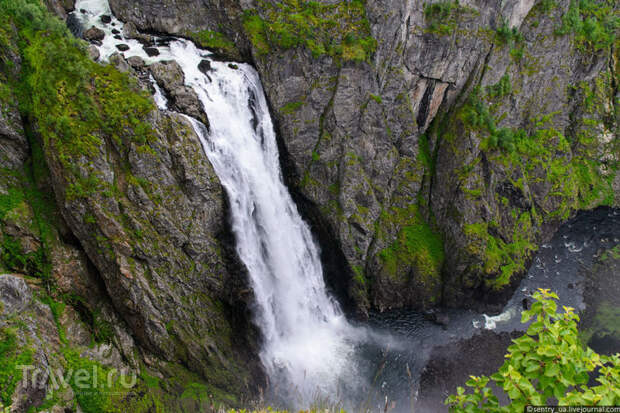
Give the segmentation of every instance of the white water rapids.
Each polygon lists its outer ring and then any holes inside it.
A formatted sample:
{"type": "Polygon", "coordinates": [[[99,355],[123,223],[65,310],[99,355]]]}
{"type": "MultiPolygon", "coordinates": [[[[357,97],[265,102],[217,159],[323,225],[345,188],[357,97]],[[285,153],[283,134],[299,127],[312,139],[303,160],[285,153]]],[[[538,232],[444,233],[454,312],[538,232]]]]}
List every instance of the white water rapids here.
{"type": "MultiPolygon", "coordinates": [[[[160,53],[157,57],[148,57],[139,41],[122,37],[122,23],[113,17],[106,0],[77,0],[75,13],[86,29],[94,25],[105,31],[106,35],[99,49],[102,60],[106,61],[121,43],[129,46],[124,57],[141,56],[148,65],[156,61],[175,60],[183,69],[186,84],[196,92],[210,121],[209,130],[194,118],[189,118],[202,143],[205,152],[227,192],[231,206],[232,224],[238,254],[248,270],[256,301],[255,318],[264,338],[260,358],[274,386],[295,397],[295,404],[302,405],[317,397],[338,396],[341,386],[356,387],[360,379],[355,371],[352,354],[358,336],[363,333],[349,325],[338,305],[326,292],[319,254],[308,227],[301,218],[282,180],[275,134],[260,80],[255,70],[247,64],[238,64],[236,70],[225,63],[210,59],[208,51],[198,49],[192,42],[182,39],[174,39],[164,46],[157,46],[160,53]],[[206,77],[197,67],[203,59],[210,60],[212,69],[206,77]],[[112,22],[107,24],[101,22],[101,15],[112,16],[112,22]],[[120,30],[122,40],[113,38],[112,29],[120,30]]],[[[166,107],[166,100],[157,86],[156,101],[161,110],[166,107]]]]}

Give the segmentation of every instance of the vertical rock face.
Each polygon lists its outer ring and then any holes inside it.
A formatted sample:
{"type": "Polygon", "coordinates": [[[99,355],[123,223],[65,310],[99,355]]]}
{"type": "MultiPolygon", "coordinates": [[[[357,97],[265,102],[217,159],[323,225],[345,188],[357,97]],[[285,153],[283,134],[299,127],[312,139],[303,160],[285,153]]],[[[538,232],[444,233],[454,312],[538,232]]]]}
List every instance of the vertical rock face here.
{"type": "Polygon", "coordinates": [[[198,27],[195,18],[173,10],[190,7],[210,15],[202,26],[221,27],[242,51],[250,47],[252,59],[260,73],[279,128],[283,164],[289,185],[326,249],[323,253],[331,284],[345,287],[359,310],[473,304],[493,301],[520,276],[536,246],[576,209],[618,202],[616,80],[614,76],[617,46],[595,44],[563,23],[570,1],[513,0],[502,2],[483,0],[427,3],[383,0],[366,1],[364,14],[377,45],[372,54],[358,59],[316,45],[325,37],[347,37],[339,46],[347,48],[348,13],[335,14],[325,1],[313,12],[320,19],[334,18],[338,24],[324,33],[320,22],[307,33],[304,23],[294,22],[293,14],[306,12],[272,2],[260,5],[244,1],[222,6],[203,2],[150,1],[130,4],[123,0],[112,0],[113,9],[122,17],[142,27],[182,34],[180,27],[198,27]],[[175,16],[167,20],[160,18],[164,12],[175,16]],[[297,37],[287,42],[284,32],[297,37]],[[331,264],[343,259],[346,267],[331,264]]]}
{"type": "Polygon", "coordinates": [[[226,300],[232,293],[231,285],[235,283],[228,271],[224,248],[218,238],[225,237],[226,216],[222,189],[189,123],[179,115],[154,113],[151,121],[157,134],[146,152],[126,141],[122,146],[101,146],[98,154],[88,161],[88,174],[96,174],[114,187],[111,193],[95,193],[83,198],[73,198],[67,192],[74,176],[58,160],[53,150],[46,151],[58,202],[68,224],[101,274],[114,305],[138,339],[146,348],[168,360],[180,359],[206,376],[216,367],[226,370],[230,366],[224,361],[233,356],[230,343],[235,335],[218,300],[226,300]]]}
{"type": "MultiPolygon", "coordinates": [[[[34,79],[44,71],[45,79],[54,79],[51,67],[36,65],[20,47],[37,47],[31,42],[18,43],[18,36],[24,35],[2,9],[0,40],[8,46],[0,51],[0,257],[0,337],[16,345],[1,356],[31,363],[37,368],[74,369],[80,366],[123,369],[141,375],[137,385],[117,401],[105,394],[94,402],[72,393],[71,386],[62,395],[53,388],[50,377],[41,375],[37,388],[3,387],[3,404],[12,404],[18,412],[41,404],[53,392],[57,408],[75,405],[75,398],[86,411],[105,411],[115,402],[131,411],[132,403],[145,409],[157,405],[168,411],[198,411],[217,400],[234,406],[238,395],[252,394],[263,372],[253,356],[257,340],[246,313],[247,292],[245,271],[236,256],[228,227],[227,206],[223,190],[188,119],[177,113],[156,110],[136,76],[126,63],[127,76],[110,67],[95,65],[66,38],[52,33],[49,41],[65,52],[80,71],[87,86],[76,93],[91,93],[89,103],[80,107],[82,117],[72,106],[79,97],[59,86],[34,109],[29,106],[37,93],[22,94],[17,92],[23,78],[34,79]],[[69,107],[71,127],[57,130],[56,115],[69,107]],[[119,95],[128,98],[126,109],[118,109],[119,95]],[[129,123],[110,121],[113,112],[129,123]],[[132,111],[135,105],[146,110],[140,114],[132,111]],[[102,122],[112,122],[114,127],[101,128],[102,122]],[[159,386],[158,378],[166,378],[166,386],[159,386]],[[188,387],[197,396],[185,396],[188,387]],[[27,56],[23,65],[18,56],[27,56]],[[17,103],[26,108],[21,114],[17,103]]],[[[179,106],[195,104],[191,96],[179,96],[179,106]]]]}

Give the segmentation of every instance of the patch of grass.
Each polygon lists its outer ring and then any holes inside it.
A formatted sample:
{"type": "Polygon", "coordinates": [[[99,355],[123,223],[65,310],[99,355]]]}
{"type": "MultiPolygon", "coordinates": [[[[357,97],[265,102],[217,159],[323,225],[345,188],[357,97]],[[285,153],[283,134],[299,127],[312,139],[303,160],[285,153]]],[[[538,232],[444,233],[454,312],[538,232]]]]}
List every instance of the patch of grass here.
{"type": "Polygon", "coordinates": [[[4,406],[11,406],[11,399],[17,384],[22,379],[22,371],[16,366],[32,364],[33,351],[28,348],[24,348],[18,343],[18,339],[15,330],[10,328],[4,328],[0,330],[0,400],[4,406]]]}
{"type": "Polygon", "coordinates": [[[360,0],[355,0],[331,4],[302,0],[284,0],[276,2],[259,1],[259,10],[246,10],[244,17],[244,27],[249,39],[259,53],[265,54],[275,49],[285,50],[304,46],[316,58],[327,55],[346,61],[368,61],[376,48],[376,40],[371,36],[369,23],[366,17],[365,4],[360,0]]]}
{"type": "Polygon", "coordinates": [[[23,191],[18,188],[12,187],[8,189],[8,194],[0,194],[0,220],[4,218],[6,214],[17,207],[23,202],[24,198],[23,191]]]}
{"type": "MultiPolygon", "coordinates": [[[[121,374],[101,365],[100,363],[80,356],[76,349],[66,348],[62,351],[66,362],[66,370],[71,370],[73,373],[68,381],[75,394],[76,399],[82,410],[86,413],[117,412],[123,411],[119,404],[129,392],[129,389],[121,385],[121,374]],[[81,379],[77,372],[88,372],[88,380],[81,379]],[[97,381],[93,380],[94,372],[96,372],[97,381]],[[108,382],[108,377],[113,378],[108,382]]],[[[126,379],[126,383],[130,383],[131,379],[126,379]]]]}
{"type": "Polygon", "coordinates": [[[0,245],[0,265],[5,269],[35,277],[47,282],[51,276],[51,265],[47,259],[44,249],[40,246],[37,250],[25,253],[19,240],[9,235],[5,234],[0,245]]]}
{"type": "Polygon", "coordinates": [[[517,221],[513,230],[512,241],[507,242],[498,237],[491,235],[493,225],[486,222],[465,225],[464,232],[472,241],[469,247],[474,254],[485,257],[480,269],[487,275],[492,277],[485,278],[485,285],[492,289],[499,290],[509,284],[513,276],[525,270],[525,264],[527,259],[537,248],[534,242],[534,234],[531,230],[533,221],[530,212],[523,212],[517,221]]]}
{"type": "Polygon", "coordinates": [[[286,114],[292,114],[298,111],[304,103],[303,101],[297,101],[293,102],[290,102],[284,105],[280,110],[281,113],[286,114]]]}
{"type": "Polygon", "coordinates": [[[106,139],[122,151],[125,145],[133,144],[139,147],[146,146],[153,132],[145,117],[154,107],[147,92],[140,90],[136,82],[112,67],[96,64],[88,58],[85,48],[85,43],[74,38],[59,19],[52,16],[38,0],[6,0],[0,13],[0,20],[7,25],[18,27],[20,51],[22,56],[22,71],[19,100],[21,112],[36,121],[46,152],[55,154],[55,159],[68,171],[72,171],[73,177],[69,183],[68,197],[86,197],[95,192],[106,188],[106,183],[94,173],[90,160],[99,156],[101,147],[106,139]]]}
{"type": "Polygon", "coordinates": [[[199,46],[213,51],[219,54],[227,56],[235,56],[239,54],[234,43],[222,33],[209,30],[201,30],[203,31],[191,32],[186,33],[186,36],[194,41],[199,46]]]}
{"type": "Polygon", "coordinates": [[[387,272],[392,276],[398,276],[399,271],[406,272],[408,267],[413,267],[420,278],[426,280],[439,277],[444,259],[444,249],[443,242],[439,234],[431,228],[420,212],[416,205],[412,205],[409,209],[403,210],[393,209],[392,211],[383,213],[383,222],[393,219],[388,216],[393,214],[397,220],[404,220],[405,224],[400,229],[393,244],[383,250],[379,254],[387,272]]]}

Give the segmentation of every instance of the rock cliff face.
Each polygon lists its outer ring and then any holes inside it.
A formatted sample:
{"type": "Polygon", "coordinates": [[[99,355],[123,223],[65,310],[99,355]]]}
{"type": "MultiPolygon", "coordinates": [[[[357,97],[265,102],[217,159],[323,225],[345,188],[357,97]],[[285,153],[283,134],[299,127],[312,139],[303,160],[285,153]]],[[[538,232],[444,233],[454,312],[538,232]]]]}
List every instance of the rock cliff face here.
{"type": "MultiPolygon", "coordinates": [[[[618,77],[617,2],[604,0],[583,11],[567,0],[475,0],[419,2],[390,0],[297,2],[237,0],[109,0],[115,15],[128,23],[125,32],[148,43],[150,31],[186,36],[226,58],[252,62],[260,73],[277,128],[283,170],[290,189],[322,246],[328,284],[362,316],[370,309],[490,305],[519,279],[537,246],[577,209],[620,203],[618,119],[618,77]]],[[[235,405],[238,394],[252,394],[261,381],[260,366],[256,366],[256,334],[248,321],[246,275],[234,251],[228,227],[226,198],[193,130],[182,115],[156,110],[143,82],[152,73],[177,110],[208,121],[192,91],[183,87],[174,64],[159,64],[147,69],[142,62],[115,56],[117,69],[92,63],[33,0],[19,0],[33,6],[21,17],[8,5],[0,11],[0,191],[0,335],[14,346],[5,349],[6,359],[63,369],[95,365],[103,370],[122,367],[141,374],[138,386],[122,400],[138,412],[162,404],[171,410],[197,411],[216,400],[235,405]],[[24,29],[25,24],[45,27],[46,37],[24,29]]],[[[42,377],[44,392],[24,388],[0,375],[3,401],[25,410],[52,394],[56,408],[71,406],[76,398],[86,411],[102,411],[101,405],[120,402],[105,396],[87,400],[69,388],[64,392],[52,392],[49,378],[42,377]]],[[[63,0],[45,0],[46,9],[65,19],[74,4],[63,0]]]]}
{"type": "MultiPolygon", "coordinates": [[[[122,410],[150,411],[155,405],[168,411],[199,411],[215,403],[237,404],[239,395],[252,395],[261,381],[262,371],[256,360],[256,334],[248,319],[246,274],[235,253],[228,227],[227,205],[222,188],[189,121],[180,114],[156,109],[141,79],[149,74],[132,69],[120,55],[114,59],[119,69],[93,63],[42,8],[28,19],[48,28],[43,41],[27,32],[22,15],[9,8],[0,10],[1,31],[0,74],[0,333],[2,340],[0,374],[1,405],[9,405],[18,413],[43,404],[54,409],[74,408],[76,400],[85,412],[109,411],[113,406],[124,406],[122,410]],[[83,396],[69,376],[79,368],[100,369],[103,375],[114,369],[141,376],[132,388],[95,388],[92,396],[83,396]],[[66,387],[56,388],[58,376],[41,375],[36,386],[22,385],[18,364],[27,364],[68,377],[66,387]],[[63,64],[51,65],[57,51],[64,56],[63,64]]],[[[176,105],[191,113],[193,96],[179,92],[176,105]]]]}
{"type": "Polygon", "coordinates": [[[141,28],[186,35],[186,30],[221,30],[258,69],[278,125],[284,169],[291,189],[324,246],[329,280],[335,288],[344,286],[359,310],[404,307],[424,308],[436,305],[477,305],[494,301],[518,279],[536,247],[576,210],[602,204],[618,204],[617,73],[617,43],[615,29],[603,15],[617,16],[617,5],[602,1],[596,10],[580,10],[567,1],[537,1],[531,0],[438,2],[366,1],[360,16],[359,3],[335,4],[322,2],[311,10],[301,3],[231,1],[222,2],[158,0],[143,1],[111,0],[114,12],[141,28]],[[577,23],[593,16],[608,37],[588,36],[577,23]],[[191,15],[174,12],[186,7],[201,11],[191,15]],[[311,14],[317,18],[307,23],[294,17],[311,14]],[[345,266],[334,265],[344,256],[345,266]],[[368,35],[377,43],[368,47],[368,35]]]}

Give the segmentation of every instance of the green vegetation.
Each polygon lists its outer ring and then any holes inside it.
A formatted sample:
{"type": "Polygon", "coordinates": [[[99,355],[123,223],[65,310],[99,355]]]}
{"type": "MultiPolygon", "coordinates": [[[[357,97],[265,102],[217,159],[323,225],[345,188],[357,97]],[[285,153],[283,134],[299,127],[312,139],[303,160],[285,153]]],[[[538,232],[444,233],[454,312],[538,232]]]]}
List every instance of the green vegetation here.
{"type": "Polygon", "coordinates": [[[443,0],[439,2],[424,4],[424,15],[427,22],[427,26],[426,31],[440,36],[445,36],[451,34],[456,30],[459,16],[468,12],[472,12],[472,9],[460,5],[459,0],[443,0]]]}
{"type": "Polygon", "coordinates": [[[437,232],[432,229],[420,212],[415,204],[406,209],[391,208],[389,212],[383,212],[381,218],[382,222],[395,221],[402,224],[393,244],[381,251],[379,255],[388,274],[393,277],[403,276],[407,274],[407,267],[413,267],[422,282],[433,283],[439,279],[444,259],[444,252],[443,241],[437,232]]]}
{"type": "Polygon", "coordinates": [[[586,345],[595,334],[599,338],[609,337],[616,338],[620,337],[620,308],[604,300],[598,307],[592,321],[592,325],[587,329],[583,331],[580,331],[580,337],[583,344],[586,345]]]}
{"type": "Polygon", "coordinates": [[[17,338],[16,331],[10,328],[2,328],[0,332],[0,406],[10,406],[12,396],[17,384],[22,379],[22,371],[16,367],[22,365],[26,365],[32,363],[32,358],[33,354],[31,350],[20,345],[17,338]]]}
{"type": "Polygon", "coordinates": [[[469,393],[462,387],[457,388],[457,394],[449,396],[446,401],[452,412],[523,412],[526,405],[542,406],[547,405],[582,406],[611,406],[620,404],[620,355],[604,356],[584,347],[579,340],[577,325],[579,318],[570,307],[565,307],[563,312],[557,312],[557,294],[542,289],[532,295],[535,300],[530,309],[522,312],[522,323],[532,321],[524,335],[514,340],[508,351],[505,362],[496,373],[490,376],[473,377],[465,384],[470,389],[469,393]],[[507,406],[500,406],[499,400],[488,385],[491,380],[508,395],[510,402],[507,406]],[[590,375],[594,375],[597,385],[589,385],[590,375]]]}
{"type": "Polygon", "coordinates": [[[23,249],[19,241],[10,235],[5,235],[0,246],[0,265],[5,269],[29,275],[43,279],[49,276],[49,265],[42,249],[40,248],[34,251],[24,253],[23,249]]]}
{"type": "MultiPolygon", "coordinates": [[[[487,147],[492,148],[500,148],[509,151],[515,151],[517,143],[521,141],[526,135],[525,131],[506,128],[500,128],[496,126],[496,122],[489,109],[480,96],[480,89],[476,88],[471,94],[468,101],[464,106],[462,110],[462,117],[467,126],[471,129],[483,132],[488,135],[487,143],[487,147]]],[[[499,83],[488,88],[489,96],[496,97],[504,96],[510,93],[510,79],[503,76],[499,83]]]]}
{"type": "Polygon", "coordinates": [[[479,270],[488,275],[485,279],[485,284],[488,288],[499,290],[509,284],[514,274],[525,271],[525,264],[527,259],[536,248],[534,241],[534,234],[532,229],[533,219],[530,212],[524,212],[516,222],[511,242],[507,242],[499,237],[490,234],[496,232],[495,224],[486,222],[465,225],[464,233],[472,240],[469,246],[470,252],[485,258],[479,270]],[[490,276],[497,275],[495,278],[490,276]]]}
{"type": "Polygon", "coordinates": [[[11,24],[18,28],[20,51],[23,58],[22,81],[19,87],[21,112],[35,119],[46,149],[52,149],[57,161],[74,174],[67,197],[85,197],[94,192],[106,189],[107,185],[94,171],[87,159],[97,157],[104,138],[108,139],[120,148],[129,143],[144,147],[152,133],[150,125],[143,119],[154,107],[146,92],[140,91],[134,81],[112,67],[99,65],[91,61],[87,56],[84,43],[72,37],[63,23],[48,13],[45,7],[37,0],[8,0],[3,6],[0,18],[9,28],[11,24]],[[122,142],[127,136],[131,136],[131,142],[122,142]]]}
{"type": "Polygon", "coordinates": [[[496,30],[496,43],[503,45],[511,45],[519,43],[523,40],[523,37],[516,27],[511,28],[506,20],[502,20],[501,24],[496,30]]]}
{"type": "Polygon", "coordinates": [[[362,61],[369,60],[376,47],[376,40],[370,35],[370,26],[366,16],[365,6],[362,0],[355,0],[330,4],[301,0],[284,0],[273,3],[263,1],[259,2],[261,12],[255,11],[246,11],[244,15],[244,28],[257,52],[265,54],[274,49],[284,50],[299,47],[306,47],[315,58],[326,55],[347,61],[362,61]]]}
{"type": "Polygon", "coordinates": [[[501,98],[507,96],[512,93],[512,89],[510,77],[507,73],[502,76],[497,84],[493,85],[487,87],[487,93],[489,97],[494,98],[501,98]]]}
{"type": "Polygon", "coordinates": [[[370,98],[374,100],[376,103],[381,104],[382,102],[382,98],[380,96],[372,94],[370,94],[370,98]]]}
{"type": "Polygon", "coordinates": [[[234,43],[223,34],[219,32],[208,30],[204,30],[202,31],[186,33],[186,36],[194,41],[199,46],[210,50],[225,56],[237,56],[238,52],[234,43]]]}
{"type": "Polygon", "coordinates": [[[303,101],[296,101],[294,102],[290,102],[284,105],[280,110],[281,113],[286,114],[292,114],[298,111],[304,103],[303,101]]]}
{"type": "MultiPolygon", "coordinates": [[[[494,289],[505,287],[515,274],[522,272],[528,259],[536,248],[536,230],[542,222],[554,219],[565,220],[575,209],[614,204],[613,180],[619,164],[610,157],[608,162],[600,163],[601,153],[618,153],[618,142],[610,138],[609,143],[602,144],[601,136],[614,130],[613,118],[608,111],[607,96],[613,96],[611,74],[604,72],[593,81],[577,84],[569,92],[583,110],[581,118],[573,117],[570,136],[565,136],[554,127],[555,112],[529,119],[523,128],[499,127],[498,123],[507,115],[498,113],[503,99],[513,93],[509,76],[505,74],[496,85],[486,87],[486,96],[482,95],[479,88],[475,88],[464,105],[455,112],[441,138],[453,147],[457,127],[476,135],[481,140],[480,147],[489,163],[499,170],[499,174],[507,174],[509,183],[521,194],[527,207],[511,205],[509,200],[495,193],[498,209],[488,221],[471,223],[463,228],[469,240],[468,250],[479,261],[470,269],[485,274],[484,280],[487,287],[494,289]],[[547,186],[537,199],[532,199],[531,187],[543,181],[547,186]],[[504,219],[508,214],[511,218],[508,222],[504,219]]],[[[481,159],[477,159],[462,166],[458,171],[464,196],[478,200],[487,189],[477,175],[472,174],[481,159]]]]}
{"type": "Polygon", "coordinates": [[[555,32],[559,35],[574,34],[577,47],[583,51],[588,51],[594,53],[604,49],[608,49],[615,43],[620,27],[620,16],[617,9],[617,5],[615,0],[572,0],[568,12],[563,16],[561,25],[555,32]]]}

